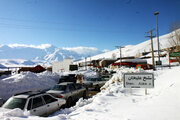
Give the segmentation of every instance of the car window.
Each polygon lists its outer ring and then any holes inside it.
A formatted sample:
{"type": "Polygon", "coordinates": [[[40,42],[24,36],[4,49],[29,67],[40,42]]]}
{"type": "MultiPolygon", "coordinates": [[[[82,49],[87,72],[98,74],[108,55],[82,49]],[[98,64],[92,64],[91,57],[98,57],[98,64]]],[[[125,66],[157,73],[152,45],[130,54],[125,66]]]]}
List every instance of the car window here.
{"type": "Polygon", "coordinates": [[[60,80],[61,79],[62,80],[66,80],[70,77],[68,76],[61,76],[60,80]]]}
{"type": "Polygon", "coordinates": [[[83,87],[79,84],[77,84],[75,85],[76,89],[81,89],[83,87]]]}
{"type": "Polygon", "coordinates": [[[32,99],[30,99],[28,103],[27,110],[31,110],[32,104],[32,99]]]}
{"type": "Polygon", "coordinates": [[[33,102],[32,109],[39,107],[44,105],[41,97],[37,97],[33,99],[33,102]]]}
{"type": "Polygon", "coordinates": [[[88,78],[87,81],[96,81],[97,78],[88,78]]]}
{"type": "Polygon", "coordinates": [[[70,91],[74,91],[75,89],[75,87],[72,83],[70,86],[69,84],[69,89],[70,91]]]}
{"type": "Polygon", "coordinates": [[[55,85],[52,89],[52,90],[65,91],[66,89],[66,85],[55,85]]]}
{"type": "Polygon", "coordinates": [[[23,110],[26,103],[26,99],[24,98],[13,98],[13,97],[9,99],[8,100],[3,106],[5,108],[11,109],[18,108],[22,109],[23,110]]]}
{"type": "Polygon", "coordinates": [[[44,95],[43,97],[47,105],[48,104],[56,101],[58,100],[48,95],[44,95]]]}

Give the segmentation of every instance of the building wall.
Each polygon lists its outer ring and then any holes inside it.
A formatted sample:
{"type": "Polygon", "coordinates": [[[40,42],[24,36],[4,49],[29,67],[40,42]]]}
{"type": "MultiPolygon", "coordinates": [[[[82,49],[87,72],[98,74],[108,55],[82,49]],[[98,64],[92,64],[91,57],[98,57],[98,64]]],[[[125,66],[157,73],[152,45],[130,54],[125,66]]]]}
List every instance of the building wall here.
{"type": "Polygon", "coordinates": [[[64,61],[60,62],[54,62],[52,65],[52,70],[53,74],[55,72],[61,72],[62,71],[69,72],[69,68],[70,64],[74,63],[73,62],[73,59],[64,59],[64,61]]]}

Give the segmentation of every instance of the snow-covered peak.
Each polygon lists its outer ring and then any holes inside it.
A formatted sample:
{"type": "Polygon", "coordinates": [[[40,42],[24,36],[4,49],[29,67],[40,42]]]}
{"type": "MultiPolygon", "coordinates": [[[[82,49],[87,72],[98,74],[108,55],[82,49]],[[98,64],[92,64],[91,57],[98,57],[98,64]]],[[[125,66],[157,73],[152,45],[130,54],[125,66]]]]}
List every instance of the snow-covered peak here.
{"type": "Polygon", "coordinates": [[[71,48],[65,47],[61,49],[65,50],[74,51],[75,52],[82,55],[87,55],[92,56],[90,55],[102,53],[103,52],[97,49],[98,48],[90,47],[84,47],[80,46],[82,47],[73,47],[71,48]]]}

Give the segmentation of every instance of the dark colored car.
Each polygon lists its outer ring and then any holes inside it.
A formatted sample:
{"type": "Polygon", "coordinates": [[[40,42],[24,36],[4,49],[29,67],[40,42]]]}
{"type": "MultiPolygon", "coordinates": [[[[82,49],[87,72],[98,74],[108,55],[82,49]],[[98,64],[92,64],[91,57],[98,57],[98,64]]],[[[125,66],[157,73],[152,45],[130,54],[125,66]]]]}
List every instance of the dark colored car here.
{"type": "Polygon", "coordinates": [[[66,101],[66,106],[69,107],[71,106],[74,101],[76,101],[82,97],[85,98],[86,96],[86,90],[81,84],[70,82],[65,82],[57,84],[50,90],[46,92],[58,98],[64,98],[66,101]]]}
{"type": "Polygon", "coordinates": [[[100,89],[107,81],[108,80],[100,77],[96,78],[86,78],[88,79],[84,80],[83,85],[86,89],[91,90],[89,89],[94,89],[98,91],[100,91],[100,89]]]}
{"type": "Polygon", "coordinates": [[[77,80],[76,75],[77,74],[67,74],[69,75],[65,75],[61,76],[58,82],[58,83],[67,82],[72,82],[76,83],[77,80]]]}

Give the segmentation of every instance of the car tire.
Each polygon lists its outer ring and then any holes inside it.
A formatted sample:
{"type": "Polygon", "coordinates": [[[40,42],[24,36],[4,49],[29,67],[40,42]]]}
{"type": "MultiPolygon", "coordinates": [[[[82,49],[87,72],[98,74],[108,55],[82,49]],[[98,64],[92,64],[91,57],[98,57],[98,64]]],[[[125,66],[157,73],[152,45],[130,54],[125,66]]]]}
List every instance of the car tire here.
{"type": "Polygon", "coordinates": [[[66,106],[67,108],[71,107],[72,103],[73,102],[71,97],[70,96],[67,100],[66,106]]]}
{"type": "Polygon", "coordinates": [[[83,94],[83,99],[87,98],[86,97],[86,91],[84,91],[83,94]]]}
{"type": "Polygon", "coordinates": [[[95,88],[96,91],[100,91],[100,89],[99,85],[96,85],[95,88]]]}

